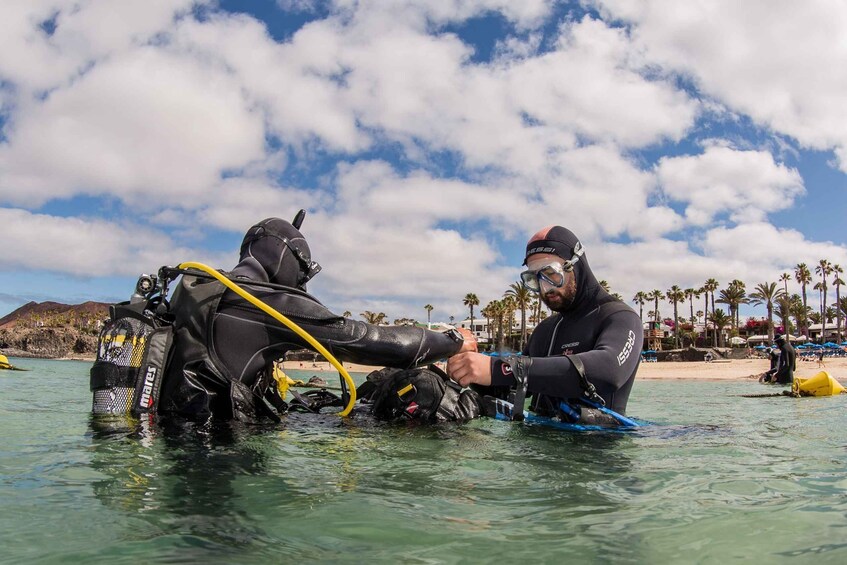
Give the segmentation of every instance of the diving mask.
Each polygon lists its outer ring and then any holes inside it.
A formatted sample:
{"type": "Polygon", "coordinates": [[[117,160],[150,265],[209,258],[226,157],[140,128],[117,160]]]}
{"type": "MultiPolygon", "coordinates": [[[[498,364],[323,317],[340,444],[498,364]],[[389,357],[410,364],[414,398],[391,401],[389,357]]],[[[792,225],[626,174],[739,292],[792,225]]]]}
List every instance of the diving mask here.
{"type": "Polygon", "coordinates": [[[567,279],[567,273],[573,270],[573,266],[566,266],[556,262],[544,266],[536,270],[527,270],[522,272],[520,276],[525,287],[534,292],[540,292],[541,288],[540,280],[542,279],[546,281],[555,288],[559,288],[563,287],[567,279]]]}

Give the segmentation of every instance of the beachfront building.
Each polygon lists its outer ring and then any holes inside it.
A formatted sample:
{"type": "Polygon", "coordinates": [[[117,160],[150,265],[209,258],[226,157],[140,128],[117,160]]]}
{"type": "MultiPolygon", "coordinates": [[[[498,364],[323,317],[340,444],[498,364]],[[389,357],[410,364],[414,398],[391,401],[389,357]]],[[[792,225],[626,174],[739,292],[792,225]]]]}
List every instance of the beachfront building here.
{"type": "Polygon", "coordinates": [[[472,332],[479,343],[487,343],[489,336],[489,327],[488,320],[484,317],[480,319],[475,317],[473,322],[473,326],[471,328],[471,322],[469,318],[456,324],[457,328],[467,329],[472,332]]]}
{"type": "MultiPolygon", "coordinates": [[[[838,331],[835,321],[827,321],[825,335],[823,335],[823,324],[810,324],[809,329],[809,338],[811,342],[822,343],[830,341],[835,342],[838,337],[838,331]]],[[[841,339],[843,340],[847,337],[847,333],[844,326],[845,320],[842,320],[841,335],[841,339]]]]}
{"type": "Polygon", "coordinates": [[[673,329],[668,325],[663,322],[652,321],[642,322],[644,343],[644,347],[648,350],[658,351],[662,349],[661,341],[673,335],[673,329]]]}
{"type": "MultiPolygon", "coordinates": [[[[471,322],[469,318],[456,323],[456,327],[470,330],[476,338],[479,344],[487,344],[491,342],[491,338],[496,330],[496,325],[493,320],[489,329],[489,321],[484,317],[478,318],[474,316],[473,327],[471,327],[471,322]]],[[[510,334],[520,334],[520,312],[516,311],[513,316],[510,330],[507,332],[510,334]]],[[[527,316],[526,326],[527,328],[527,335],[530,335],[535,327],[535,324],[529,321],[529,316],[527,316]]]]}

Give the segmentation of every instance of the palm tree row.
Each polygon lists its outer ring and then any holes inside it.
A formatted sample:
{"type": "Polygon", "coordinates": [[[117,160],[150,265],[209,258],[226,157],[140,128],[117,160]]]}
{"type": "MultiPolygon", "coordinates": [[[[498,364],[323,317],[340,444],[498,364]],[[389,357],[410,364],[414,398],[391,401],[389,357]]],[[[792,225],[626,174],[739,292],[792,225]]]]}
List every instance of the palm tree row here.
{"type": "Polygon", "coordinates": [[[718,344],[718,334],[728,325],[735,335],[740,327],[740,307],[745,304],[764,305],[767,312],[767,328],[769,341],[774,339],[774,316],[779,317],[786,332],[790,330],[793,318],[795,327],[805,336],[809,336],[809,321],[822,324],[821,336],[826,335],[826,323],[835,319],[838,342],[842,340],[842,315],[847,315],[847,301],[841,296],[840,287],[845,284],[841,277],[844,271],[841,267],[822,258],[814,269],[820,280],[811,287],[819,292],[820,311],[813,313],[808,306],[807,287],[813,283],[812,272],[805,263],[799,263],[794,269],[794,278],[800,286],[800,294],[789,294],[788,282],[793,277],[788,273],[783,273],[779,279],[783,286],[776,282],[759,282],[748,296],[744,281],[736,279],[720,290],[718,281],[710,277],[700,288],[681,288],[676,284],[664,292],[658,289],[637,292],[632,299],[639,307],[639,315],[644,319],[644,305],[653,302],[653,309],[646,314],[655,323],[660,322],[659,299],[665,299],[673,305],[674,339],[676,347],[680,347],[678,304],[688,299],[689,305],[689,321],[693,323],[699,319],[700,315],[705,315],[706,321],[711,322],[715,332],[712,339],[712,344],[718,344]],[[694,299],[703,295],[705,300],[704,311],[699,311],[696,319],[694,313],[694,299]],[[835,289],[835,307],[827,307],[828,293],[831,284],[835,289]],[[716,308],[715,303],[727,304],[728,313],[716,308]],[[833,275],[832,280],[828,282],[828,278],[833,275]],[[714,297],[718,290],[718,299],[714,297]]]}

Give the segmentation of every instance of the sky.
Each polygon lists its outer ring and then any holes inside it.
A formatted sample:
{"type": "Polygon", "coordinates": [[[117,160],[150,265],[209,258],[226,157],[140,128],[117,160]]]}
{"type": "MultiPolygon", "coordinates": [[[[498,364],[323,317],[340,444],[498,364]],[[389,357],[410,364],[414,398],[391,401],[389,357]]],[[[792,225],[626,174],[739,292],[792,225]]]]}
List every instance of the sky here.
{"type": "MultiPolygon", "coordinates": [[[[117,302],[129,298],[138,275],[189,260],[232,269],[246,228],[269,216],[291,219],[301,207],[309,212],[301,229],[322,269],[308,289],[336,313],[372,311],[426,320],[425,304],[433,305],[432,321],[468,316],[461,300],[472,291],[485,306],[518,280],[526,239],[545,225],[564,225],[579,235],[595,273],[628,301],[640,290],[699,287],[709,278],[744,281],[749,291],[804,262],[813,268],[821,258],[847,267],[847,102],[847,3],[834,0],[796,1],[546,0],[220,0],[4,0],[0,6],[0,316],[32,300],[117,302]]],[[[741,316],[765,314],[762,308],[742,307],[741,316]]]]}

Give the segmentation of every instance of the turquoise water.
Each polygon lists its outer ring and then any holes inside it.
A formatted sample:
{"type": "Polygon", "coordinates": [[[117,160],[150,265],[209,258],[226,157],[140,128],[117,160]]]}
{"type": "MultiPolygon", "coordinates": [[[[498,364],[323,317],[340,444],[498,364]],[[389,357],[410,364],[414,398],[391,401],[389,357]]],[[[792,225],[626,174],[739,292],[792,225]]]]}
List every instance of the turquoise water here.
{"type": "Polygon", "coordinates": [[[756,560],[767,563],[847,563],[847,458],[845,437],[847,397],[813,399],[741,398],[736,395],[773,390],[751,382],[637,382],[629,404],[629,413],[657,424],[634,433],[573,433],[490,420],[430,427],[376,425],[360,417],[346,422],[335,416],[295,415],[277,427],[226,426],[216,429],[102,430],[91,425],[87,363],[12,359],[30,372],[0,372],[0,563],[273,563],[294,561],[443,563],[576,560],[586,563],[719,563],[756,560]]]}

